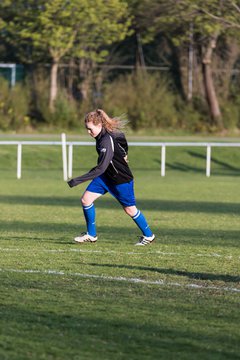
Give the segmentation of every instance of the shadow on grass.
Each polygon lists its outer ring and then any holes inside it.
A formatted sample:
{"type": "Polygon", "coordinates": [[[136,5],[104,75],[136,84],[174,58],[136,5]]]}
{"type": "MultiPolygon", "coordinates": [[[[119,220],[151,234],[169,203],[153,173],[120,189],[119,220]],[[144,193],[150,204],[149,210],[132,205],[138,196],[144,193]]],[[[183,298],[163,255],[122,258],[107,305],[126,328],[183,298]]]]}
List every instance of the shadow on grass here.
{"type": "MultiPolygon", "coordinates": [[[[112,309],[116,305],[108,304],[108,310],[102,300],[96,297],[94,301],[99,303],[90,307],[89,301],[81,291],[78,293],[84,296],[79,305],[79,300],[76,296],[75,306],[79,311],[72,311],[72,304],[63,304],[68,311],[63,311],[58,302],[54,299],[59,307],[60,312],[50,311],[47,310],[47,303],[45,310],[29,309],[25,306],[3,306],[1,312],[1,321],[5,322],[3,333],[12,333],[12,340],[16,335],[16,341],[13,341],[11,348],[20,354],[20,358],[27,358],[29,353],[33,352],[36,358],[49,358],[49,352],[52,358],[61,359],[111,359],[114,353],[120,353],[128,358],[132,353],[135,359],[137,352],[141,358],[142,348],[138,345],[147,339],[147,344],[144,345],[144,350],[149,354],[150,358],[159,358],[160,354],[171,354],[172,350],[163,343],[168,339],[174,338],[176,343],[181,348],[181,341],[177,339],[177,335],[174,330],[168,328],[156,322],[147,323],[139,325],[138,320],[128,319],[127,314],[119,319],[114,314],[112,309]],[[88,314],[86,308],[93,310],[88,314]],[[20,351],[18,348],[20,340],[21,346],[20,351]],[[159,337],[160,333],[164,333],[164,336],[159,337]]],[[[126,306],[121,306],[122,311],[127,312],[126,306]]],[[[193,351],[196,346],[190,346],[189,350],[193,351]]],[[[94,302],[91,298],[90,303],[94,302]]],[[[116,304],[116,298],[113,303],[116,304]]]]}
{"type": "MultiPolygon", "coordinates": [[[[168,169],[169,170],[175,170],[185,172],[193,172],[201,174],[202,172],[203,176],[206,172],[206,167],[202,167],[202,168],[196,166],[192,166],[178,162],[170,163],[166,162],[166,173],[168,169]]],[[[239,177],[240,175],[240,170],[238,169],[233,170],[229,164],[229,167],[227,167],[223,169],[216,169],[211,168],[211,176],[230,176],[239,177]]]]}
{"type": "Polygon", "coordinates": [[[169,269],[153,267],[141,266],[128,265],[108,264],[92,263],[88,263],[84,265],[88,265],[101,267],[118,268],[121,268],[131,270],[137,270],[153,272],[168,275],[175,275],[184,277],[188,277],[189,279],[202,280],[218,281],[231,282],[235,282],[239,283],[240,281],[240,276],[236,276],[225,274],[218,274],[206,273],[192,272],[169,269]]]}
{"type": "MultiPolygon", "coordinates": [[[[206,156],[205,154],[201,154],[195,151],[187,151],[187,154],[196,159],[198,159],[202,160],[202,166],[200,166],[199,161],[193,166],[186,163],[179,162],[175,162],[171,163],[170,162],[166,162],[166,168],[170,170],[178,170],[184,172],[189,172],[202,173],[206,172],[206,156]]],[[[240,167],[237,167],[230,164],[226,162],[220,160],[212,156],[211,157],[211,165],[216,165],[219,167],[213,169],[212,171],[212,175],[216,175],[220,176],[223,175],[240,176],[240,167]]],[[[154,160],[159,164],[160,167],[161,162],[159,159],[154,160]]]]}
{"type": "MultiPolygon", "coordinates": [[[[112,287],[106,294],[102,288],[94,296],[90,291],[90,299],[87,291],[91,285],[95,289],[94,282],[90,285],[85,283],[85,291],[79,289],[77,294],[69,289],[68,302],[62,297],[65,292],[63,288],[59,289],[61,295],[59,300],[49,297],[48,301],[41,299],[35,302],[28,295],[22,303],[3,306],[1,310],[1,320],[4,324],[2,331],[5,340],[2,347],[2,354],[9,358],[9,351],[17,356],[13,358],[30,358],[34,353],[34,358],[82,359],[110,359],[114,358],[113,354],[122,354],[116,358],[143,359],[174,359],[178,353],[182,353],[182,358],[191,359],[194,352],[194,359],[232,359],[237,357],[238,351],[235,338],[223,336],[218,327],[210,312],[211,308],[215,314],[213,305],[207,303],[207,310],[201,304],[193,307],[202,310],[201,320],[203,323],[203,317],[209,314],[206,324],[209,336],[206,336],[202,329],[191,321],[186,322],[186,318],[189,318],[189,307],[193,308],[192,299],[178,298],[178,307],[160,296],[161,302],[156,302],[156,306],[143,305],[143,299],[136,298],[130,299],[124,298],[125,304],[122,304],[121,298],[112,297],[112,287]],[[225,346],[224,350],[219,358],[219,348],[225,346]],[[187,313],[183,306],[183,302],[189,305],[187,313]],[[49,302],[55,302],[55,308],[51,309],[49,302]],[[75,298],[74,306],[70,301],[75,298]],[[185,327],[180,323],[184,319],[185,327]]],[[[25,290],[30,288],[26,281],[25,290]]],[[[193,314],[199,318],[197,310],[193,314]]],[[[30,290],[34,293],[34,286],[30,290]]]]}
{"type": "MultiPolygon", "coordinates": [[[[228,170],[236,171],[240,172],[240,168],[235,166],[233,166],[226,162],[220,160],[212,156],[211,157],[211,163],[213,163],[219,165],[224,168],[228,170]]],[[[206,160],[206,155],[200,154],[196,152],[192,151],[188,151],[188,154],[192,156],[193,157],[201,159],[206,160]]]]}
{"type": "MultiPolygon", "coordinates": [[[[143,210],[169,212],[193,212],[233,214],[240,214],[240,203],[209,202],[207,201],[181,201],[167,200],[141,199],[136,202],[138,207],[143,210]]],[[[81,208],[80,199],[63,197],[26,196],[4,195],[0,195],[0,203],[5,204],[14,205],[18,204],[23,205],[46,206],[75,207],[81,208]]],[[[121,207],[115,199],[102,197],[101,199],[96,200],[95,205],[99,208],[107,208],[112,209],[121,207]]]]}
{"type": "MultiPolygon", "coordinates": [[[[85,226],[82,221],[81,224],[55,223],[33,222],[29,223],[21,221],[0,221],[0,226],[1,230],[0,237],[0,241],[6,241],[13,240],[24,241],[28,240],[64,244],[72,243],[72,238],[83,231],[85,231],[85,226]]],[[[156,245],[167,244],[173,245],[190,244],[196,246],[216,246],[239,247],[240,239],[238,230],[210,230],[206,229],[202,230],[189,228],[185,229],[167,228],[162,229],[154,227],[151,228],[156,235],[156,245]]],[[[135,242],[137,235],[141,235],[138,229],[129,218],[130,227],[118,226],[97,226],[97,230],[99,238],[98,243],[105,242],[112,243],[114,244],[124,242],[124,243],[135,242]]]]}

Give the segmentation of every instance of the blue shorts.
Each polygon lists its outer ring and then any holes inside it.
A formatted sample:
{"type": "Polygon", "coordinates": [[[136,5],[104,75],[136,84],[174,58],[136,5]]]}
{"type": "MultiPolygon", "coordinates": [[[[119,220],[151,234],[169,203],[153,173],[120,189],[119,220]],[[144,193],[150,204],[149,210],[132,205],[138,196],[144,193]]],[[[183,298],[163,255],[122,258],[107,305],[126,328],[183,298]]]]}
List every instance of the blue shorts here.
{"type": "Polygon", "coordinates": [[[91,192],[96,193],[103,195],[109,192],[112,196],[116,198],[123,207],[134,206],[136,205],[136,202],[134,192],[134,182],[133,180],[127,183],[119,184],[113,184],[108,181],[104,175],[101,175],[91,181],[86,190],[91,192]]]}

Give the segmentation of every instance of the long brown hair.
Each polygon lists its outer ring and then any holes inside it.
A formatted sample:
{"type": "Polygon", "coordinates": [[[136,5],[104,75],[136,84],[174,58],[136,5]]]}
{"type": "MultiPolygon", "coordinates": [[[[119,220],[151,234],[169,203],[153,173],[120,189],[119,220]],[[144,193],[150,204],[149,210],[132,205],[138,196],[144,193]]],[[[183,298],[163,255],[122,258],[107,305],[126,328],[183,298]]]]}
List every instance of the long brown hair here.
{"type": "Polygon", "coordinates": [[[102,123],[102,125],[108,132],[119,131],[124,128],[128,121],[122,116],[123,117],[118,117],[110,118],[107,114],[106,112],[101,109],[97,109],[94,111],[90,112],[86,114],[85,119],[85,125],[89,122],[93,122],[94,125],[99,125],[97,124],[102,123]]]}

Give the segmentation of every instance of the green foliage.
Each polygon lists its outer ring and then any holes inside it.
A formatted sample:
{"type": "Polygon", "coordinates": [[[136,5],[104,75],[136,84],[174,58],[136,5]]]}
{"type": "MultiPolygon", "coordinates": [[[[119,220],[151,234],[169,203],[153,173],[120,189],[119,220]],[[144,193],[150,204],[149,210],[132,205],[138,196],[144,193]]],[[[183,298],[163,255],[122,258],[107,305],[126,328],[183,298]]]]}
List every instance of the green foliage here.
{"type": "Polygon", "coordinates": [[[106,86],[103,103],[104,108],[108,109],[110,113],[119,114],[126,112],[131,125],[134,129],[143,128],[173,127],[177,125],[177,114],[174,107],[174,95],[169,90],[167,81],[160,77],[139,71],[137,74],[132,74],[124,76],[112,83],[106,86]]]}
{"type": "Polygon", "coordinates": [[[78,20],[79,26],[74,46],[72,52],[75,56],[87,58],[92,60],[95,62],[100,62],[107,56],[108,52],[107,50],[102,48],[115,42],[124,40],[126,36],[130,34],[131,30],[129,28],[131,24],[131,18],[129,14],[127,1],[118,0],[109,0],[107,6],[103,0],[90,0],[86,1],[84,12],[78,20]]]}
{"type": "Polygon", "coordinates": [[[179,127],[194,133],[211,132],[210,121],[206,101],[198,97],[194,97],[191,103],[187,103],[178,97],[176,101],[176,109],[179,115],[179,127]]]}
{"type": "Polygon", "coordinates": [[[56,103],[56,112],[52,114],[49,110],[48,103],[48,93],[46,90],[48,87],[48,81],[40,77],[39,78],[35,89],[36,103],[31,106],[29,83],[24,84],[17,84],[14,88],[10,89],[7,81],[1,78],[0,87],[0,130],[27,130],[33,127],[37,128],[42,126],[44,124],[50,127],[61,128],[70,128],[79,126],[79,113],[82,115],[81,111],[77,107],[76,101],[69,98],[64,90],[60,91],[56,103]]]}
{"type": "Polygon", "coordinates": [[[229,100],[222,103],[223,122],[226,129],[233,129],[240,128],[240,115],[239,111],[240,105],[240,98],[238,95],[234,101],[229,100]]]}
{"type": "MultiPolygon", "coordinates": [[[[168,80],[158,75],[139,72],[136,74],[131,74],[123,76],[105,86],[102,101],[98,106],[102,106],[110,115],[117,116],[125,113],[130,122],[130,126],[134,129],[180,129],[194,133],[204,133],[217,131],[211,125],[206,102],[195,96],[191,103],[187,103],[171,90],[168,80]]],[[[36,76],[34,88],[30,88],[30,80],[11,89],[6,80],[1,79],[0,88],[0,130],[29,130],[33,128],[49,127],[49,129],[57,129],[62,128],[69,129],[81,127],[84,114],[96,106],[89,96],[88,100],[79,102],[71,97],[64,89],[60,89],[56,102],[55,113],[49,112],[49,95],[47,90],[49,86],[49,78],[41,72],[36,76]],[[33,92],[35,100],[33,104],[33,92]]],[[[231,99],[222,103],[224,127],[228,129],[235,129],[240,127],[239,112],[240,97],[236,95],[231,99]]]]}
{"type": "MultiPolygon", "coordinates": [[[[183,54],[183,46],[189,47],[190,39],[199,62],[203,64],[202,68],[205,96],[207,100],[211,122],[215,124],[220,130],[223,126],[221,118],[222,116],[217,98],[213,79],[211,73],[206,71],[207,67],[209,68],[213,67],[213,53],[215,48],[218,44],[219,37],[224,36],[239,38],[240,25],[239,16],[239,7],[231,1],[209,0],[202,1],[182,0],[178,1],[172,0],[167,1],[161,0],[143,0],[141,3],[140,14],[149,6],[149,11],[146,11],[146,19],[139,19],[142,26],[147,23],[154,26],[151,31],[153,37],[159,32],[165,33],[167,38],[169,38],[174,47],[178,47],[183,54]]],[[[182,73],[182,84],[187,83],[182,73]]],[[[144,32],[148,35],[148,26],[145,26],[144,32]]]]}
{"type": "Polygon", "coordinates": [[[62,57],[70,53],[76,56],[91,58],[95,61],[101,61],[107,54],[101,47],[111,44],[115,41],[122,40],[128,35],[131,19],[129,16],[127,2],[119,0],[109,0],[107,4],[102,0],[74,0],[70,1],[54,0],[50,1],[42,0],[36,2],[35,0],[18,0],[18,2],[10,1],[4,4],[0,4],[0,11],[4,11],[2,22],[6,19],[4,23],[4,37],[6,41],[16,46],[19,55],[24,62],[28,62],[42,54],[46,54],[54,60],[58,62],[62,57]],[[31,57],[24,56],[24,51],[31,49],[31,57]]]}
{"type": "Polygon", "coordinates": [[[77,127],[79,124],[79,116],[76,102],[68,97],[65,91],[60,91],[58,95],[58,97],[55,103],[55,110],[53,113],[49,111],[47,107],[46,108],[45,118],[46,118],[48,123],[56,127],[60,127],[67,128],[71,129],[73,127],[77,127]]]}
{"type": "Polygon", "coordinates": [[[151,28],[150,34],[151,32],[153,36],[159,31],[163,31],[167,33],[175,43],[179,45],[185,42],[189,43],[190,28],[190,24],[193,25],[192,30],[194,34],[201,37],[201,42],[203,43],[215,33],[222,34],[228,33],[230,35],[238,36],[240,28],[239,15],[239,11],[236,10],[236,6],[232,1],[209,0],[194,0],[196,1],[188,0],[177,1],[173,0],[166,1],[162,0],[144,0],[139,3],[138,14],[142,14],[144,12],[146,18],[140,17],[140,25],[146,26],[143,29],[148,37],[149,30],[148,23],[151,28]]]}
{"type": "MultiPolygon", "coordinates": [[[[187,67],[187,49],[191,34],[193,40],[195,59],[198,64],[205,60],[206,49],[213,34],[219,39],[223,35],[231,40],[231,36],[238,40],[240,27],[238,6],[231,1],[209,0],[182,0],[178,1],[172,0],[167,1],[161,0],[89,0],[37,0],[1,0],[0,5],[0,36],[1,50],[4,58],[25,63],[50,62],[55,63],[71,61],[77,65],[84,59],[94,67],[99,63],[105,61],[108,55],[110,64],[136,62],[135,53],[136,45],[133,40],[129,44],[132,49],[119,60],[116,56],[116,42],[120,42],[130,34],[138,33],[145,42],[162,37],[167,42],[166,51],[158,50],[158,58],[150,59],[149,54],[143,48],[146,64],[151,65],[163,63],[171,68],[177,69],[178,85],[181,81],[185,92],[186,76],[187,72],[181,71],[181,67],[187,67]]],[[[211,105],[207,112],[194,103],[190,105],[182,103],[179,99],[162,80],[157,84],[153,78],[148,78],[148,85],[143,80],[134,80],[129,78],[108,86],[114,88],[114,96],[107,89],[104,102],[112,113],[127,112],[135,129],[146,126],[157,127],[174,127],[179,126],[199,131],[209,128],[211,105]],[[127,90],[128,96],[124,94],[124,80],[131,91],[127,90]],[[121,95],[118,101],[117,88],[121,89],[121,95]],[[156,104],[161,104],[159,110],[156,104]]],[[[50,84],[44,89],[44,93],[39,93],[38,105],[46,122],[54,124],[67,122],[71,127],[77,120],[79,110],[65,94],[61,93],[56,101],[56,115],[52,115],[47,108],[51,103],[53,112],[57,89],[57,70],[52,78],[51,95],[52,99],[47,99],[47,93],[50,88],[50,84]]],[[[229,104],[219,104],[223,112],[223,118],[226,127],[240,126],[234,101],[229,104]]],[[[4,129],[19,121],[9,119],[8,115],[4,122],[4,129]]],[[[88,76],[89,68],[80,65],[82,79],[88,76]]],[[[78,105],[78,108],[86,108],[92,106],[90,95],[87,103],[78,105]]],[[[219,60],[223,52],[220,44],[219,52],[213,50],[219,60]]],[[[80,88],[81,84],[78,77],[73,86],[80,88]]],[[[210,61],[213,68],[218,62],[212,57],[210,61]]],[[[200,86],[195,91],[200,94],[200,86]]],[[[219,47],[219,40],[215,45],[219,47]]],[[[156,48],[155,44],[149,45],[156,48]]],[[[203,85],[201,92],[205,89],[203,85]]]]}
{"type": "MultiPolygon", "coordinates": [[[[29,53],[29,47],[37,59],[37,54],[46,54],[51,60],[52,64],[56,65],[56,69],[51,73],[50,98],[49,105],[51,112],[55,111],[55,104],[57,92],[57,66],[61,59],[70,55],[90,59],[95,62],[100,62],[107,56],[108,51],[102,48],[108,46],[114,42],[123,40],[129,32],[129,28],[131,21],[128,15],[128,9],[126,1],[116,0],[109,0],[107,4],[102,0],[73,0],[69,1],[55,0],[50,1],[42,0],[36,3],[36,0],[19,0],[19,3],[13,7],[14,1],[5,8],[6,18],[11,18],[5,25],[5,41],[9,43],[13,42],[20,54],[21,52],[26,53],[26,47],[29,53]],[[16,40],[20,40],[17,46],[16,40]]],[[[31,62],[31,60],[25,58],[25,61],[31,62]]]]}
{"type": "Polygon", "coordinates": [[[40,12],[44,5],[44,0],[38,0],[37,2],[33,0],[20,0],[16,1],[11,0],[3,2],[0,2],[0,14],[2,11],[2,17],[5,22],[3,30],[0,34],[0,38],[13,49],[15,58],[19,59],[23,63],[32,63],[43,59],[46,60],[46,54],[34,48],[33,40],[31,34],[33,35],[35,31],[40,30],[38,18],[40,12]]]}
{"type": "Polygon", "coordinates": [[[29,90],[25,85],[21,84],[17,84],[14,88],[10,89],[8,83],[5,79],[1,78],[0,81],[0,130],[8,130],[10,129],[14,130],[18,130],[21,128],[27,127],[30,123],[30,119],[28,115],[30,97],[29,90]]]}
{"type": "Polygon", "coordinates": [[[45,90],[49,88],[49,81],[43,77],[43,74],[40,74],[37,79],[35,86],[36,100],[35,108],[31,109],[33,114],[38,114],[39,118],[33,116],[32,122],[35,127],[42,126],[41,122],[50,127],[59,128],[68,128],[77,127],[79,123],[79,118],[81,112],[75,100],[69,97],[64,88],[59,90],[55,105],[55,112],[52,113],[49,109],[49,96],[48,91],[45,90]]]}
{"type": "MultiPolygon", "coordinates": [[[[217,130],[211,126],[206,100],[196,97],[194,97],[191,103],[187,103],[176,94],[171,89],[167,80],[158,75],[154,75],[143,73],[139,73],[136,75],[129,75],[121,77],[117,80],[107,85],[104,93],[103,106],[111,113],[117,115],[126,112],[131,125],[133,129],[138,129],[149,128],[153,129],[162,128],[176,128],[181,129],[195,133],[200,132],[211,132],[217,130]]],[[[226,117],[226,122],[229,120],[226,117]]],[[[227,128],[232,126],[226,126],[227,128]]]]}

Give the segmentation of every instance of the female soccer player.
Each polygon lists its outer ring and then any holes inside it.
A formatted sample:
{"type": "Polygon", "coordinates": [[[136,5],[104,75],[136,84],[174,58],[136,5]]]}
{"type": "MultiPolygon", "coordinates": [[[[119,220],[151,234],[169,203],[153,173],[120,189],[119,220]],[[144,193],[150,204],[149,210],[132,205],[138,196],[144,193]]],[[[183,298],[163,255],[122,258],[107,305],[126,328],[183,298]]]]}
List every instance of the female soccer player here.
{"type": "Polygon", "coordinates": [[[68,181],[69,186],[73,187],[86,181],[92,180],[86,189],[81,200],[87,227],[87,232],[77,236],[74,240],[79,243],[89,242],[93,243],[97,241],[97,236],[95,222],[95,212],[94,201],[102,195],[108,192],[119,201],[125,211],[134,221],[142,232],[138,242],[135,245],[143,246],[152,243],[155,238],[143,214],[137,209],[134,192],[134,183],[133,176],[127,161],[128,145],[125,136],[120,130],[124,125],[125,122],[119,118],[110,118],[102,109],[98,109],[87,114],[85,118],[85,125],[88,132],[96,141],[96,148],[98,155],[98,165],[85,174],[68,181]]]}

